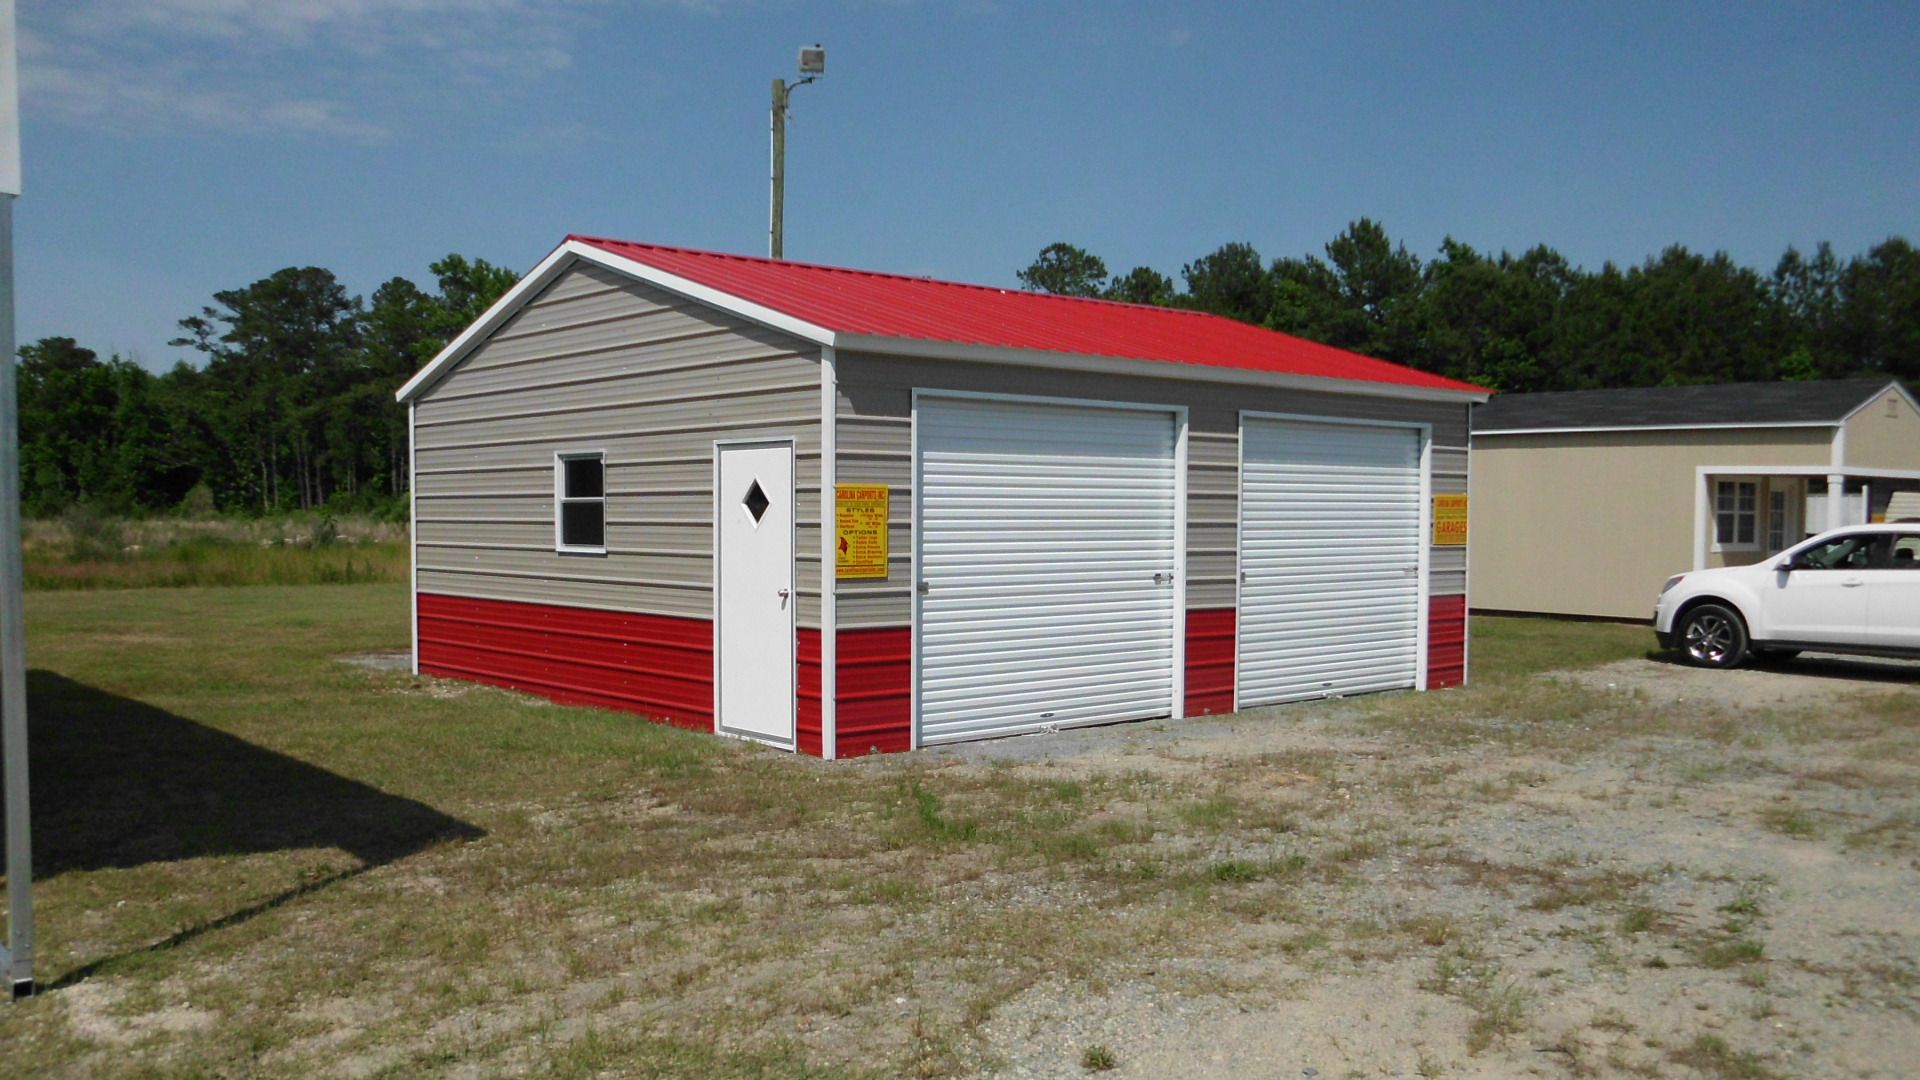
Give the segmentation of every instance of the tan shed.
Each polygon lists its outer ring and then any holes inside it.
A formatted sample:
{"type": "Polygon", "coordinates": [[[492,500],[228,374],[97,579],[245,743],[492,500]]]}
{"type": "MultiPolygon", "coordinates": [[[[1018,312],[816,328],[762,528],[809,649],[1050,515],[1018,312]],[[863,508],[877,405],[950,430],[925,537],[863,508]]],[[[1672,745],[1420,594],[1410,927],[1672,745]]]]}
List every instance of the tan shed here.
{"type": "Polygon", "coordinates": [[[1473,411],[1471,524],[1474,564],[1469,596],[1472,609],[1637,619],[1648,618],[1660,585],[1669,575],[1691,569],[1753,563],[1812,534],[1845,525],[1887,520],[1890,508],[1920,493],[1920,405],[1897,380],[1867,379],[1501,395],[1473,411]]]}

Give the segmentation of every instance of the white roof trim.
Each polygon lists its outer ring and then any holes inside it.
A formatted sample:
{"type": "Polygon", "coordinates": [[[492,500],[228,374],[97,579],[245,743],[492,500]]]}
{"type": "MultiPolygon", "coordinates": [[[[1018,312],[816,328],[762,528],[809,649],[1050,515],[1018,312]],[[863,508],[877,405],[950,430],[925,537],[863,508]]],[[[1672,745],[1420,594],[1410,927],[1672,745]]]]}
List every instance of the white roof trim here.
{"type": "Polygon", "coordinates": [[[1291,388],[1429,401],[1460,402],[1485,402],[1490,396],[1487,392],[1458,390],[1187,363],[1157,359],[1129,358],[966,344],[934,340],[841,333],[836,335],[835,348],[841,352],[860,352],[941,360],[993,363],[1143,377],[1291,388]]]}
{"type": "Polygon", "coordinates": [[[1696,466],[1696,476],[1797,476],[1820,477],[1840,475],[1850,478],[1920,480],[1920,470],[1858,467],[1852,466],[1764,465],[1744,464],[1740,465],[1718,465],[1696,466]]]}
{"type": "Polygon", "coordinates": [[[1010,364],[1087,372],[1313,390],[1415,400],[1469,403],[1486,402],[1489,393],[1253,370],[1151,359],[1112,357],[872,335],[840,333],[581,241],[564,241],[395,393],[402,403],[420,395],[576,261],[587,261],[706,305],[827,348],[945,360],[1010,364]]]}
{"type": "Polygon", "coordinates": [[[564,243],[544,258],[407,382],[394,395],[401,403],[413,399],[482,339],[493,332],[530,299],[560,274],[574,260],[564,243]]]}
{"type": "Polygon", "coordinates": [[[1920,403],[1899,379],[1890,379],[1887,384],[1876,390],[1842,418],[1841,423],[1849,422],[1857,415],[1881,399],[1881,393],[1890,387],[1896,391],[1916,412],[1920,412],[1920,403]]]}
{"type": "Polygon", "coordinates": [[[1524,435],[1678,431],[1790,428],[1810,428],[1831,429],[1841,426],[1842,421],[1797,421],[1768,423],[1750,422],[1711,424],[1659,425],[1490,429],[1475,429],[1470,433],[1475,437],[1486,435],[1524,435]]]}
{"type": "Polygon", "coordinates": [[[418,396],[575,262],[584,260],[746,319],[821,345],[832,345],[834,334],[826,329],[642,263],[613,254],[591,244],[569,239],[562,243],[396,392],[396,399],[404,402],[418,396]]]}

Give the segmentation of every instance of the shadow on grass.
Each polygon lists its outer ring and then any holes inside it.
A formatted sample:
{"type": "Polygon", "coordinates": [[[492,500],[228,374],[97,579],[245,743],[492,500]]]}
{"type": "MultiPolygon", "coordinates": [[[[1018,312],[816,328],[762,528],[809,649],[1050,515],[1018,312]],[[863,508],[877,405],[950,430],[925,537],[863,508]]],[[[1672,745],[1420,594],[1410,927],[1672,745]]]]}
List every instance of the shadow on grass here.
{"type": "MultiPolygon", "coordinates": [[[[28,674],[34,873],[39,880],[70,871],[125,868],[206,856],[242,855],[306,848],[337,848],[352,854],[361,865],[308,881],[258,903],[194,926],[135,952],[167,949],[444,841],[478,839],[483,830],[413,800],[394,795],[133,699],[111,694],[37,669],[28,674]]],[[[109,957],[64,974],[54,987],[74,983],[120,957],[109,957]]]]}

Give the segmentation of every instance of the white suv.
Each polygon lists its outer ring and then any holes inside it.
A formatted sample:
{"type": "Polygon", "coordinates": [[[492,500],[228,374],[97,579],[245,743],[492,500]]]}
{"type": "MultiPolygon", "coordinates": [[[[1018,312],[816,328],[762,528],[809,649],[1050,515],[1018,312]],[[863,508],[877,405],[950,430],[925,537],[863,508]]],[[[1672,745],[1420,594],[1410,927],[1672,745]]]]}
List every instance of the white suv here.
{"type": "Polygon", "coordinates": [[[1920,523],[1854,526],[1824,533],[1753,565],[1712,569],[1676,575],[1665,583],[1656,609],[1655,630],[1662,647],[1682,649],[1687,662],[1708,667],[1733,667],[1748,657],[1786,659],[1803,650],[1920,658],[1920,523]]]}

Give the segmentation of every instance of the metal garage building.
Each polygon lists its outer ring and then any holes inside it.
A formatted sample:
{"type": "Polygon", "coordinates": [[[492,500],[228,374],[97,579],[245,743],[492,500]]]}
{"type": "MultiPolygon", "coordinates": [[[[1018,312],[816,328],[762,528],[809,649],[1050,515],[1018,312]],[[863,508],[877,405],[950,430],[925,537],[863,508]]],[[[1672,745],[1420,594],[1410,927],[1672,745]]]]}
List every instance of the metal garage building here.
{"type": "Polygon", "coordinates": [[[1203,713],[1366,691],[1455,685],[1465,680],[1466,535],[1435,522],[1465,518],[1468,407],[1488,395],[1464,384],[1209,315],[572,236],[400,391],[413,424],[416,668],[622,710],[831,757],[1098,723],[1203,713]]]}

